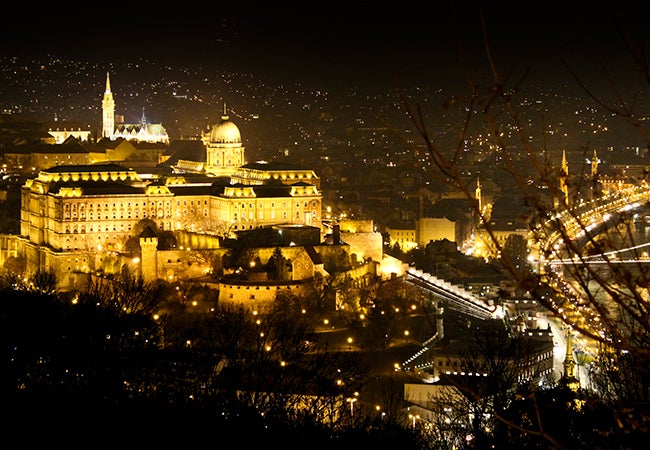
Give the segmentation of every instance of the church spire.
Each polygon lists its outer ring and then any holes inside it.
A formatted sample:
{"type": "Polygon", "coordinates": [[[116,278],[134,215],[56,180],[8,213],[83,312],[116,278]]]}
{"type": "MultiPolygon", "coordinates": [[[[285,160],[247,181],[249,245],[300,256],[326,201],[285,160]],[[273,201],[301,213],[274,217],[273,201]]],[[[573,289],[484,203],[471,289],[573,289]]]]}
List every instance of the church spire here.
{"type": "Polygon", "coordinates": [[[110,82],[110,78],[109,73],[107,70],[106,77],[106,87],[105,94],[111,94],[110,82]]]}
{"type": "Polygon", "coordinates": [[[103,98],[102,105],[103,121],[102,136],[103,137],[113,140],[115,129],[115,103],[110,86],[110,78],[109,73],[107,70],[106,79],[106,86],[103,98]]]}

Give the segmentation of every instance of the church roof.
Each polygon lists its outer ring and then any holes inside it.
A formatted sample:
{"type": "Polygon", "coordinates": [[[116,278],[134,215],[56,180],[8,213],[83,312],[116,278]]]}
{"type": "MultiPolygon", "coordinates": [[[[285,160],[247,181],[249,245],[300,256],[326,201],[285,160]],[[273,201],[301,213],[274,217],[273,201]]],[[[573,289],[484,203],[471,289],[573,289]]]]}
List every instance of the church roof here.
{"type": "Polygon", "coordinates": [[[140,123],[136,124],[118,124],[115,129],[117,133],[122,135],[133,134],[139,134],[151,136],[167,136],[167,132],[161,124],[143,124],[140,123]]]}

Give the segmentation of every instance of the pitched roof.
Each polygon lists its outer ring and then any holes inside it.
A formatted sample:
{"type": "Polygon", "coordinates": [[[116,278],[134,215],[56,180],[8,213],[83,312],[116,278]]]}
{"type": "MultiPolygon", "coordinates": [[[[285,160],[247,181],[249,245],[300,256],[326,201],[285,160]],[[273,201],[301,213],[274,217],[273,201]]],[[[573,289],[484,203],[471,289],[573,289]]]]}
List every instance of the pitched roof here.
{"type": "Polygon", "coordinates": [[[44,170],[45,172],[58,173],[81,172],[121,172],[130,171],[132,170],[120,164],[112,163],[97,163],[99,164],[77,165],[64,165],[54,166],[44,170]]]}
{"type": "Polygon", "coordinates": [[[80,181],[76,182],[58,182],[52,183],[49,187],[48,192],[52,194],[58,194],[62,188],[80,188],[84,195],[125,195],[129,194],[134,195],[140,195],[144,193],[144,188],[132,186],[128,184],[110,181],[105,181],[98,182],[90,181],[86,182],[80,181]]]}
{"type": "Polygon", "coordinates": [[[313,264],[318,265],[323,264],[323,260],[320,254],[315,250],[313,246],[309,245],[307,245],[303,247],[309,256],[313,263],[313,264]]]}
{"type": "Polygon", "coordinates": [[[152,226],[147,225],[140,235],[139,237],[142,238],[148,238],[157,237],[156,233],[154,231],[151,227],[152,226]]]}

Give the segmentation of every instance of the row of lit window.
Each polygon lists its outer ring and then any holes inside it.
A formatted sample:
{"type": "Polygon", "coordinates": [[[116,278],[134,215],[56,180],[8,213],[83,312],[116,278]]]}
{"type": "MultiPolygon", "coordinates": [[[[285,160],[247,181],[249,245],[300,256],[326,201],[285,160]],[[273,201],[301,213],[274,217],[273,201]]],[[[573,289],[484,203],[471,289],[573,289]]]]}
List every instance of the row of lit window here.
{"type": "MultiPolygon", "coordinates": [[[[171,217],[171,212],[167,209],[163,214],[163,210],[158,210],[152,209],[151,213],[151,217],[171,217]]],[[[129,211],[127,213],[126,219],[133,219],[131,218],[139,219],[140,215],[138,210],[133,212],[129,211]]],[[[71,216],[67,211],[64,215],[64,220],[69,219],[73,220],[77,220],[77,213],[73,212],[71,216]]],[[[118,219],[116,212],[113,212],[112,217],[105,215],[103,219],[118,219]]],[[[86,218],[85,213],[81,211],[79,219],[84,221],[86,218]]],[[[90,212],[88,216],[88,220],[95,220],[94,213],[90,212]]],[[[142,217],[147,218],[148,216],[147,211],[142,211],[142,217]]],[[[120,212],[119,219],[125,219],[124,212],[120,212]]],[[[98,212],[96,220],[102,220],[102,217],[98,212]]],[[[181,216],[181,212],[177,212],[177,216],[181,216]]],[[[203,215],[207,216],[207,209],[203,215]]],[[[184,211],[184,214],[187,215],[187,211],[184,211]]]]}
{"type": "MultiPolygon", "coordinates": [[[[308,201],[304,201],[304,208],[308,208],[309,204],[309,202],[308,201]]],[[[317,202],[316,201],[312,201],[312,207],[316,207],[317,206],[317,202]]],[[[241,208],[243,209],[247,208],[245,203],[241,203],[241,208]]],[[[283,209],[287,207],[287,202],[283,202],[282,205],[283,209]]],[[[300,203],[298,200],[296,203],[296,208],[300,208],[300,203]]],[[[264,208],[264,204],[260,203],[259,206],[260,210],[264,208]]],[[[254,204],[253,203],[249,203],[249,208],[254,208],[254,204]]],[[[275,208],[275,202],[271,203],[271,208],[275,208]]],[[[236,204],[234,204],[234,208],[236,208],[239,206],[236,204]]]]}
{"type": "MultiPolygon", "coordinates": [[[[233,213],[233,221],[243,220],[241,221],[250,220],[254,220],[254,213],[250,210],[248,217],[247,219],[243,211],[240,217],[237,213],[233,213]]],[[[264,220],[264,213],[260,209],[258,216],[258,220],[264,220]]],[[[282,219],[287,219],[288,215],[287,211],[282,211],[282,219]]],[[[317,213],[315,210],[311,212],[312,219],[317,219],[317,213]]],[[[275,219],[276,217],[275,211],[271,211],[270,219],[275,219]]],[[[301,219],[301,212],[296,210],[296,219],[301,219]]]]}
{"type": "MultiPolygon", "coordinates": [[[[65,234],[86,234],[86,227],[82,225],[79,230],[75,229],[74,228],[71,232],[70,228],[66,227],[65,234]]],[[[117,227],[113,224],[112,229],[107,224],[104,229],[104,232],[111,232],[109,231],[117,232],[117,227]]],[[[88,230],[89,233],[95,233],[94,227],[90,226],[88,230]]],[[[124,224],[120,224],[120,232],[124,232],[125,228],[124,224]]],[[[129,223],[127,228],[126,226],[126,231],[131,231],[132,227],[129,223]]],[[[99,233],[103,232],[100,226],[98,226],[97,231],[99,233]]]]}
{"type": "MultiPolygon", "coordinates": [[[[84,212],[86,205],[90,211],[94,209],[100,210],[102,209],[102,204],[84,203],[79,204],[75,202],[76,203],[65,203],[63,206],[64,211],[72,209],[73,211],[77,209],[84,212]]],[[[144,201],[141,206],[145,209],[148,205],[151,209],[156,207],[163,208],[163,201],[156,202],[154,201],[149,202],[144,201]]],[[[104,203],[104,211],[112,207],[114,212],[119,207],[122,211],[126,205],[123,203],[109,205],[109,203],[104,203]]],[[[170,201],[165,201],[165,206],[169,208],[171,204],[170,201]]],[[[138,208],[140,204],[139,202],[135,202],[132,207],[138,208]]],[[[129,208],[132,206],[131,202],[127,202],[126,207],[129,208]]],[[[177,201],[177,206],[180,206],[180,200],[177,201]]],[[[187,201],[185,200],[183,205],[187,205],[187,201]]],[[[193,199],[190,204],[194,204],[193,199]]],[[[207,205],[207,200],[203,203],[207,205]]],[[[196,204],[200,204],[199,200],[196,204]]]]}
{"type": "MultiPolygon", "coordinates": [[[[86,204],[66,203],[63,207],[64,211],[74,210],[85,211],[86,204]]],[[[125,208],[131,208],[132,206],[131,202],[127,202],[126,205],[123,203],[119,203],[119,207],[116,203],[112,203],[113,213],[117,212],[117,207],[121,212],[125,208]]],[[[149,202],[149,208],[156,208],[154,207],[163,208],[163,202],[157,202],[159,203],[153,202],[149,202]]],[[[95,209],[94,204],[90,202],[87,206],[89,211],[95,209]]],[[[108,203],[104,203],[104,213],[110,208],[108,203]]],[[[182,206],[188,206],[188,200],[182,200],[182,206]]],[[[312,201],[311,205],[314,209],[317,205],[317,201],[312,201]]],[[[101,210],[102,206],[101,204],[96,204],[96,210],[101,210]]],[[[308,208],[309,204],[307,200],[303,204],[304,208],[308,208]]],[[[194,207],[194,200],[189,200],[189,205],[194,207]]],[[[133,206],[135,208],[139,208],[139,202],[135,202],[133,206]]],[[[177,200],[175,205],[181,206],[181,200],[177,200]]],[[[170,202],[168,201],[164,203],[168,209],[170,206],[170,202]]],[[[241,202],[241,208],[245,210],[246,204],[241,202]]],[[[146,208],[147,206],[147,202],[143,202],[141,207],[146,208]]],[[[281,207],[286,208],[287,206],[287,202],[283,202],[281,207]]],[[[248,207],[252,209],[255,205],[249,202],[248,207]]],[[[271,202],[271,208],[275,208],[276,206],[275,202],[271,202]]],[[[300,202],[296,201],[296,208],[300,208],[300,202]]],[[[260,203],[258,208],[263,209],[264,208],[264,204],[260,203]]],[[[203,200],[203,205],[208,205],[208,200],[203,200]]],[[[201,201],[197,199],[196,204],[200,205],[201,201]]],[[[236,202],[233,207],[238,208],[238,204],[236,202]]]]}

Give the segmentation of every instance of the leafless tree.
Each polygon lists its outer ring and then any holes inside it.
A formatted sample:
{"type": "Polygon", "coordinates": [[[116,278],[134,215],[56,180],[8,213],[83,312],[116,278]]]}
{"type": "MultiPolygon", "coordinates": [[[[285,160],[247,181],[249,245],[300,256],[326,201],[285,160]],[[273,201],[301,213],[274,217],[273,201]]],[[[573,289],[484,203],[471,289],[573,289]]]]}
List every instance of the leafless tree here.
{"type": "MultiPolygon", "coordinates": [[[[467,85],[466,95],[456,95],[441,103],[442,112],[465,100],[459,111],[465,113],[454,133],[457,138],[453,149],[438,139],[429,124],[430,111],[405,91],[401,91],[402,105],[420,139],[414,142],[411,136],[404,136],[404,142],[420,153],[423,146],[434,170],[430,172],[472,200],[475,196],[475,178],[466,176],[463,164],[463,154],[472,144],[471,133],[479,127],[489,139],[492,152],[484,160],[500,164],[501,172],[524,197],[529,207],[520,216],[529,229],[528,247],[537,261],[530,271],[520,269],[520,264],[501,244],[485,210],[476,202],[472,203],[478,223],[494,244],[504,268],[516,281],[521,290],[528,293],[572,329],[588,339],[598,351],[593,366],[599,368],[601,388],[617,406],[619,426],[636,431],[646,430],[650,421],[646,402],[639,405],[621,384],[622,370],[633,361],[634,387],[647,392],[650,385],[650,304],[648,295],[650,284],[648,269],[644,263],[622,265],[616,259],[614,252],[640,244],[632,238],[631,215],[617,210],[595,222],[591,213],[597,206],[619,201],[620,206],[635,202],[630,196],[635,189],[647,189],[646,179],[627,179],[631,189],[606,188],[586,164],[569,172],[564,161],[546,145],[546,141],[533,139],[538,127],[543,131],[546,118],[530,121],[521,95],[529,76],[528,70],[498,67],[490,43],[489,25],[481,14],[486,71],[473,71],[464,59],[467,85]],[[594,255],[604,262],[600,265],[590,264],[594,255]],[[564,262],[560,270],[553,270],[553,262],[564,262]]],[[[615,83],[616,76],[606,67],[599,67],[610,85],[605,95],[595,88],[569,62],[564,62],[567,76],[583,89],[587,101],[638,131],[643,140],[650,145],[650,134],[638,104],[639,90],[627,95],[615,83]]],[[[630,72],[650,88],[650,72],[644,47],[624,33],[623,40],[631,60],[630,72]]],[[[590,159],[593,151],[586,141],[582,146],[567,150],[590,159]]]]}
{"type": "Polygon", "coordinates": [[[161,302],[161,294],[162,283],[151,283],[145,282],[142,278],[125,271],[116,279],[97,279],[92,282],[89,287],[79,294],[80,301],[89,302],[119,311],[122,314],[133,314],[137,313],[146,314],[152,314],[161,302]]]}

